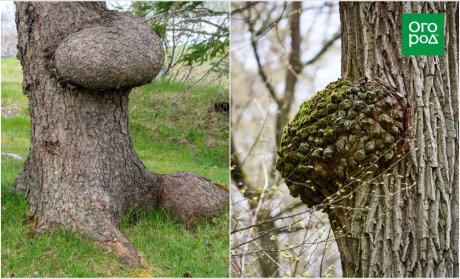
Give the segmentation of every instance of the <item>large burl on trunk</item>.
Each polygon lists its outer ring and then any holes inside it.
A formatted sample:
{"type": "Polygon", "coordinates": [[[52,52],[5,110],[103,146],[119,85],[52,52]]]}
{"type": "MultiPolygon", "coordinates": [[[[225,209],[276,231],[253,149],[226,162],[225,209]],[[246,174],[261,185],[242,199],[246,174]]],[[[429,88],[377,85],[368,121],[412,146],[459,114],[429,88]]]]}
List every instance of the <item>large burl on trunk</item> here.
{"type": "Polygon", "coordinates": [[[459,207],[458,82],[458,57],[459,11],[458,2],[341,2],[340,8],[342,43],[342,79],[332,83],[303,104],[299,112],[285,130],[279,153],[280,159],[277,166],[294,196],[300,196],[307,205],[324,210],[328,215],[341,258],[344,277],[459,277],[459,207]],[[445,13],[445,54],[441,56],[402,56],[402,13],[445,13]]]}
{"type": "Polygon", "coordinates": [[[169,175],[159,175],[148,171],[138,158],[131,142],[128,127],[128,100],[130,88],[150,82],[158,73],[163,63],[164,55],[160,40],[144,22],[134,17],[107,10],[103,2],[16,2],[16,20],[18,32],[18,56],[23,68],[23,91],[28,95],[31,121],[31,149],[23,170],[15,182],[17,189],[27,194],[31,224],[38,233],[57,225],[81,233],[105,246],[111,247],[123,262],[132,266],[139,266],[143,263],[128,241],[118,230],[120,218],[125,210],[142,206],[150,208],[161,207],[171,211],[174,216],[192,226],[197,218],[213,217],[227,204],[228,192],[207,180],[192,173],[181,173],[169,175]]]}

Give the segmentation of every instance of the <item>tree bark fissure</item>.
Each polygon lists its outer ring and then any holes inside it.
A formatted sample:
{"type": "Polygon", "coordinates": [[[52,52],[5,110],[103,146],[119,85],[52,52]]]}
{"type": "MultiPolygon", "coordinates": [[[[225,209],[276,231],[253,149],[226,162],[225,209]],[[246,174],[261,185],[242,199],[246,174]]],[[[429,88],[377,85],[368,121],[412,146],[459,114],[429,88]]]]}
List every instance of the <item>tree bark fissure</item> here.
{"type": "MultiPolygon", "coordinates": [[[[63,81],[53,68],[54,51],[63,40],[76,32],[89,27],[107,28],[116,27],[117,21],[129,16],[107,10],[103,2],[60,2],[56,3],[36,2],[17,2],[16,7],[16,20],[18,32],[18,57],[23,68],[23,92],[28,95],[31,121],[31,147],[23,170],[16,180],[16,189],[26,193],[29,206],[29,215],[36,231],[44,231],[54,226],[62,226],[67,229],[79,232],[113,249],[124,263],[134,266],[144,265],[129,242],[118,229],[121,216],[127,209],[142,207],[154,209],[161,207],[172,211],[173,216],[192,226],[197,218],[211,217],[224,208],[228,197],[228,191],[192,173],[181,173],[169,175],[160,175],[150,172],[139,159],[132,144],[128,128],[128,105],[130,86],[99,91],[63,81]]],[[[106,37],[117,48],[118,35],[106,37]]],[[[91,57],[80,57],[82,66],[91,63],[91,57]]],[[[129,77],[121,76],[119,82],[129,84],[129,77]]],[[[123,47],[138,47],[124,43],[123,47]]],[[[99,80],[97,75],[93,82],[97,84],[99,80]]],[[[93,73],[102,75],[108,73],[93,73]]]]}
{"type": "Polygon", "coordinates": [[[367,210],[352,210],[332,209],[328,212],[340,252],[344,276],[353,277],[458,277],[458,219],[458,107],[458,3],[450,2],[415,2],[409,3],[363,2],[359,3],[341,3],[340,8],[342,27],[342,78],[355,81],[365,76],[372,80],[377,80],[397,89],[398,94],[409,108],[409,124],[405,140],[411,149],[396,165],[378,178],[376,184],[356,183],[353,188],[357,192],[343,204],[352,208],[367,210]],[[418,56],[402,57],[401,52],[401,14],[416,13],[446,13],[445,30],[446,52],[444,56],[418,56]]]}

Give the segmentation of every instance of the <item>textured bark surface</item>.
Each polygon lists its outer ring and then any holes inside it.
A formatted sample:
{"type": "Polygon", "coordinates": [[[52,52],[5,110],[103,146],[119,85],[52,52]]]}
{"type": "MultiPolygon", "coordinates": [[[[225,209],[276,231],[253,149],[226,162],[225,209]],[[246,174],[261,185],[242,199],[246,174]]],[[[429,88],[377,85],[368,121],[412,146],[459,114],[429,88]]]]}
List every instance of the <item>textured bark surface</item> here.
{"type": "Polygon", "coordinates": [[[365,76],[396,88],[403,102],[410,108],[406,141],[410,146],[410,152],[387,172],[383,173],[371,183],[355,183],[352,194],[336,202],[340,205],[328,211],[341,256],[343,272],[346,277],[459,277],[458,262],[459,215],[458,200],[458,62],[458,2],[414,2],[410,3],[392,2],[357,3],[340,3],[342,29],[342,78],[355,81],[365,76]],[[403,13],[446,13],[446,23],[445,32],[446,52],[444,56],[401,56],[401,15],[403,13]]]}
{"type": "Polygon", "coordinates": [[[161,41],[150,27],[137,18],[126,15],[124,17],[111,19],[100,23],[101,25],[88,27],[70,35],[62,41],[56,49],[54,57],[57,74],[62,79],[87,88],[103,90],[133,87],[150,82],[159,72],[164,61],[164,53],[161,41]]]}
{"type": "MultiPolygon", "coordinates": [[[[128,127],[128,109],[129,87],[150,81],[158,72],[164,53],[159,45],[151,45],[153,51],[145,51],[150,58],[139,64],[134,56],[148,45],[139,46],[140,42],[151,43],[157,40],[155,36],[142,21],[106,9],[103,2],[16,2],[16,20],[18,31],[18,56],[23,68],[23,91],[28,96],[31,121],[31,147],[23,170],[15,182],[17,190],[24,191],[27,195],[31,223],[37,232],[57,226],[82,233],[106,246],[112,247],[123,262],[134,267],[143,263],[128,241],[118,230],[120,218],[125,210],[142,206],[156,208],[160,206],[172,211],[173,216],[192,226],[197,218],[210,218],[226,206],[228,194],[226,190],[194,174],[159,175],[149,172],[138,158],[131,142],[128,127]],[[57,57],[73,56],[70,63],[84,65],[62,65],[60,74],[55,69],[55,50],[59,47],[71,45],[70,41],[90,30],[96,30],[85,40],[98,40],[98,32],[108,34],[120,29],[121,33],[92,44],[88,41],[87,50],[78,49],[73,53],[61,53],[57,57]],[[81,76],[88,77],[77,86],[62,81],[61,74],[66,73],[77,81],[81,76]],[[130,21],[130,32],[144,30],[137,35],[127,34],[118,23],[130,21]],[[133,83],[133,75],[150,75],[148,81],[145,77],[133,83]],[[121,57],[111,57],[115,49],[122,47],[121,57]],[[130,72],[129,76],[122,75],[125,70],[130,72]],[[76,58],[76,54],[81,54],[80,61],[76,58]],[[136,39],[119,38],[118,35],[136,39]],[[97,91],[93,88],[111,90],[97,91]],[[79,68],[86,70],[72,71],[79,68]],[[104,82],[112,83],[105,86],[104,82]]],[[[68,51],[75,51],[69,47],[68,51]]]]}

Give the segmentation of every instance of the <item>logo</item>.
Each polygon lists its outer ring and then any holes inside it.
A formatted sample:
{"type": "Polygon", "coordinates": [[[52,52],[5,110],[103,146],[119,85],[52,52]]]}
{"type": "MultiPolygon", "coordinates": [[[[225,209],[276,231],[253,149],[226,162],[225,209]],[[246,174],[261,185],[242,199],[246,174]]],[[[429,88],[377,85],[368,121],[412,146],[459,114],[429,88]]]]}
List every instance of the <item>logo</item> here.
{"type": "Polygon", "coordinates": [[[406,56],[413,55],[444,55],[444,22],[445,14],[412,14],[406,13],[402,15],[402,55],[406,56]]]}

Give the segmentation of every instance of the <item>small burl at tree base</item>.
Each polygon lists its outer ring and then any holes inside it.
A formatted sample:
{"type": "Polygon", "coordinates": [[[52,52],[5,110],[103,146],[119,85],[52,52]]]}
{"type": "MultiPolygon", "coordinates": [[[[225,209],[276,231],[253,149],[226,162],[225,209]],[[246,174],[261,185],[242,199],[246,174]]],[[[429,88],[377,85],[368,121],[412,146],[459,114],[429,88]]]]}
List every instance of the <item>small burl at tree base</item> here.
{"type": "Polygon", "coordinates": [[[292,195],[300,198],[307,205],[327,213],[340,252],[343,275],[347,277],[459,277],[458,242],[459,238],[458,91],[458,2],[345,2],[340,4],[342,43],[342,79],[331,83],[301,105],[300,110],[285,128],[278,152],[277,168],[281,173],[292,195]],[[401,17],[403,13],[445,13],[445,56],[401,56],[401,17]]]}
{"type": "Polygon", "coordinates": [[[168,175],[161,175],[148,171],[138,157],[131,142],[128,126],[128,99],[131,88],[148,83],[160,72],[164,58],[161,41],[145,22],[137,18],[107,9],[104,2],[16,2],[16,21],[18,32],[18,54],[23,70],[23,91],[28,97],[31,122],[31,146],[24,168],[15,181],[16,189],[26,193],[29,206],[29,223],[37,233],[58,226],[80,233],[114,251],[124,264],[132,266],[145,265],[128,240],[119,231],[120,220],[124,211],[144,207],[155,209],[162,208],[171,212],[172,216],[192,227],[197,219],[213,217],[228,204],[228,191],[204,178],[192,173],[179,173],[168,175]]]}

